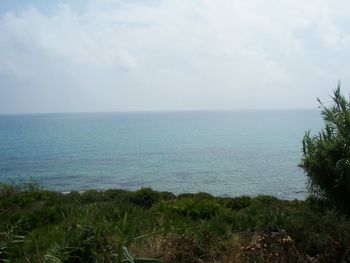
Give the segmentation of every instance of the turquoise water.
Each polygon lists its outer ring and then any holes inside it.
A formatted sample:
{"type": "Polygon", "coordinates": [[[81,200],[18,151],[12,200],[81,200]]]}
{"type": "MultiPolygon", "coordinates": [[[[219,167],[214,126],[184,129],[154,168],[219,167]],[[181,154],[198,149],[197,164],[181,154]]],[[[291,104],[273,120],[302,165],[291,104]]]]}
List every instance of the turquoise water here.
{"type": "Polygon", "coordinates": [[[165,190],[177,193],[202,191],[225,196],[269,194],[288,199],[305,197],[305,176],[298,166],[301,156],[301,139],[306,130],[311,129],[314,133],[321,127],[322,123],[319,111],[242,111],[114,113],[49,114],[0,116],[0,182],[21,182],[34,179],[47,188],[60,191],[115,188],[136,189],[149,186],[157,190],[165,190]]]}

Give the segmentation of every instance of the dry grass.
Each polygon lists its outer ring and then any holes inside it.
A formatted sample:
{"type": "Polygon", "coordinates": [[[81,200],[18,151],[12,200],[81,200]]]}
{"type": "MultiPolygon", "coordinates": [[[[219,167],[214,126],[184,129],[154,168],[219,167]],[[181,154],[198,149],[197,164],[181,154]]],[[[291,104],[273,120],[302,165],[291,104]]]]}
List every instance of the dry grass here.
{"type": "Polygon", "coordinates": [[[147,239],[142,239],[136,242],[131,245],[130,249],[137,257],[158,258],[164,258],[165,254],[166,254],[163,248],[163,245],[165,241],[165,239],[163,235],[157,235],[146,238],[147,239]]]}

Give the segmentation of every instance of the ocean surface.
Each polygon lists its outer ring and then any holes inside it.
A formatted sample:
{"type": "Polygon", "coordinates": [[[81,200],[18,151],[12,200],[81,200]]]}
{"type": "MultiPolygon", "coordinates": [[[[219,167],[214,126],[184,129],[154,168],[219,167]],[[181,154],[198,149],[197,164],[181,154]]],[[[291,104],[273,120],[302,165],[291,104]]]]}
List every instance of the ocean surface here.
{"type": "Polygon", "coordinates": [[[59,191],[117,188],[134,190],[145,187],[177,193],[202,191],[221,196],[227,196],[269,194],[286,199],[303,199],[305,195],[306,176],[298,165],[302,156],[301,141],[305,131],[310,130],[314,134],[322,127],[322,121],[319,110],[309,110],[255,111],[223,111],[116,113],[41,114],[31,115],[0,115],[0,182],[13,182],[17,183],[35,180],[46,188],[59,191]]]}

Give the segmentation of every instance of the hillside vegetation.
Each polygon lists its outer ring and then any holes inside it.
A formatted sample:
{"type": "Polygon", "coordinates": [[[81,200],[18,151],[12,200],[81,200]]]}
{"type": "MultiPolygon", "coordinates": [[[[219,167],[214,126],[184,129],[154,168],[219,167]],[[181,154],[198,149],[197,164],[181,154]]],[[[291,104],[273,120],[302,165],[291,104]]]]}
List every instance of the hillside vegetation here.
{"type": "Polygon", "coordinates": [[[73,192],[66,194],[44,190],[33,184],[19,186],[2,185],[0,189],[0,262],[160,262],[325,262],[350,262],[350,220],[322,202],[311,199],[304,201],[285,201],[269,196],[225,198],[212,196],[206,193],[174,195],[168,192],[157,192],[147,188],[134,192],[119,190],[109,190],[101,192],[92,190],[83,193],[73,192]]]}

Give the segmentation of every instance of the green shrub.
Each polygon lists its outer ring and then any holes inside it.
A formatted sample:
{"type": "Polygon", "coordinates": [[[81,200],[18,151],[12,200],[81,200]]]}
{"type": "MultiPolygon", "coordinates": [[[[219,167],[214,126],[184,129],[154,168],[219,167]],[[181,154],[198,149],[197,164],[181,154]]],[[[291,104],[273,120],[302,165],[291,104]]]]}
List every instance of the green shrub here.
{"type": "Polygon", "coordinates": [[[116,251],[116,247],[113,243],[113,239],[110,239],[106,233],[101,229],[96,227],[84,225],[72,225],[68,230],[64,239],[60,242],[54,243],[44,256],[45,262],[79,263],[82,262],[86,263],[105,262],[112,262],[114,257],[113,255],[116,251]]]}
{"type": "Polygon", "coordinates": [[[114,189],[109,189],[105,191],[103,192],[105,193],[103,193],[107,200],[118,200],[123,199],[123,198],[127,192],[126,190],[114,189]]]}
{"type": "Polygon", "coordinates": [[[151,188],[143,188],[135,192],[130,193],[129,196],[129,201],[133,203],[134,204],[147,208],[149,208],[154,204],[160,201],[160,193],[152,190],[151,188]]]}
{"type": "Polygon", "coordinates": [[[236,231],[251,231],[257,229],[260,224],[260,218],[258,217],[254,214],[252,214],[246,211],[239,211],[233,215],[232,220],[231,218],[232,229],[236,231]]]}
{"type": "Polygon", "coordinates": [[[72,191],[64,195],[65,204],[66,203],[68,202],[69,204],[76,203],[80,202],[81,198],[81,194],[77,191],[72,191]]]}
{"type": "Polygon", "coordinates": [[[228,198],[224,200],[225,207],[230,209],[233,210],[237,210],[245,208],[251,205],[252,201],[252,198],[248,196],[242,196],[240,197],[232,198],[228,198]]]}
{"type": "Polygon", "coordinates": [[[327,210],[330,209],[334,208],[333,204],[327,200],[318,198],[312,195],[310,195],[306,198],[305,202],[310,208],[311,209],[318,212],[322,212],[327,210]]]}
{"type": "Polygon", "coordinates": [[[269,231],[275,232],[279,232],[286,229],[287,226],[289,221],[289,216],[286,212],[282,211],[279,209],[274,209],[270,211],[269,210],[268,216],[263,219],[262,225],[269,231]]]}
{"type": "Polygon", "coordinates": [[[167,203],[163,202],[158,206],[158,210],[163,214],[171,216],[179,215],[180,216],[189,217],[194,220],[201,219],[209,219],[215,216],[224,209],[221,205],[214,200],[207,199],[189,198],[183,198],[171,203],[167,202],[167,203]]]}
{"type": "Polygon", "coordinates": [[[320,102],[322,109],[322,114],[324,122],[324,127],[316,136],[311,136],[309,131],[303,138],[303,157],[300,165],[306,172],[308,179],[308,189],[311,194],[319,198],[330,200],[335,206],[350,214],[350,207],[349,203],[350,197],[350,102],[340,93],[340,84],[338,87],[334,92],[332,100],[334,104],[328,107],[320,102]]]}
{"type": "Polygon", "coordinates": [[[249,207],[240,210],[234,213],[231,222],[234,230],[239,230],[244,231],[248,230],[250,231],[265,230],[275,232],[277,232],[285,229],[288,223],[289,217],[288,213],[281,209],[277,207],[272,207],[265,205],[259,201],[258,203],[249,207]]]}
{"type": "Polygon", "coordinates": [[[177,196],[178,199],[189,198],[207,199],[215,199],[215,197],[208,193],[203,192],[200,192],[196,193],[182,193],[177,196]]]}
{"type": "Polygon", "coordinates": [[[320,261],[323,262],[341,262],[341,259],[350,246],[350,222],[338,212],[329,210],[318,212],[309,209],[305,209],[290,216],[285,230],[294,238],[298,244],[300,250],[312,256],[319,256],[323,258],[338,256],[338,260],[334,261],[330,260],[320,261]],[[335,247],[337,251],[334,251],[335,247]]]}
{"type": "Polygon", "coordinates": [[[251,200],[253,201],[252,203],[260,205],[263,204],[265,206],[269,206],[276,205],[281,202],[280,201],[279,199],[273,196],[265,195],[259,195],[251,200]]]}
{"type": "Polygon", "coordinates": [[[15,195],[20,191],[19,187],[15,185],[1,184],[0,185],[0,198],[9,198],[15,195]]]}
{"type": "Polygon", "coordinates": [[[102,191],[92,190],[88,190],[81,193],[80,202],[84,203],[88,203],[104,201],[105,199],[102,191]]]}
{"type": "Polygon", "coordinates": [[[26,210],[22,210],[18,222],[18,226],[23,233],[26,232],[30,231],[42,225],[44,225],[56,223],[62,220],[62,214],[60,208],[56,206],[54,207],[48,207],[34,208],[26,210]]]}
{"type": "Polygon", "coordinates": [[[166,200],[164,201],[172,200],[176,199],[176,195],[170,192],[164,191],[163,192],[159,192],[160,196],[160,200],[166,200]]]}
{"type": "Polygon", "coordinates": [[[194,193],[182,193],[177,196],[178,199],[189,198],[194,198],[196,194],[194,193]]]}
{"type": "MultiPolygon", "coordinates": [[[[8,197],[0,199],[0,256],[11,262],[52,262],[128,262],[146,260],[133,257],[145,255],[151,256],[164,254],[165,258],[177,262],[236,262],[241,255],[243,262],[300,262],[350,262],[350,222],[348,218],[335,210],[329,210],[328,204],[312,197],[305,201],[288,201],[269,196],[226,198],[219,198],[203,193],[183,195],[179,198],[170,193],[156,192],[150,189],[142,189],[136,192],[129,192],[122,190],[92,191],[82,194],[75,192],[64,194],[37,189],[27,190],[11,186],[3,188],[3,193],[9,193],[8,197]],[[149,236],[154,236],[153,240],[142,241],[149,236]]],[[[152,259],[147,262],[157,262],[152,259]]]]}

